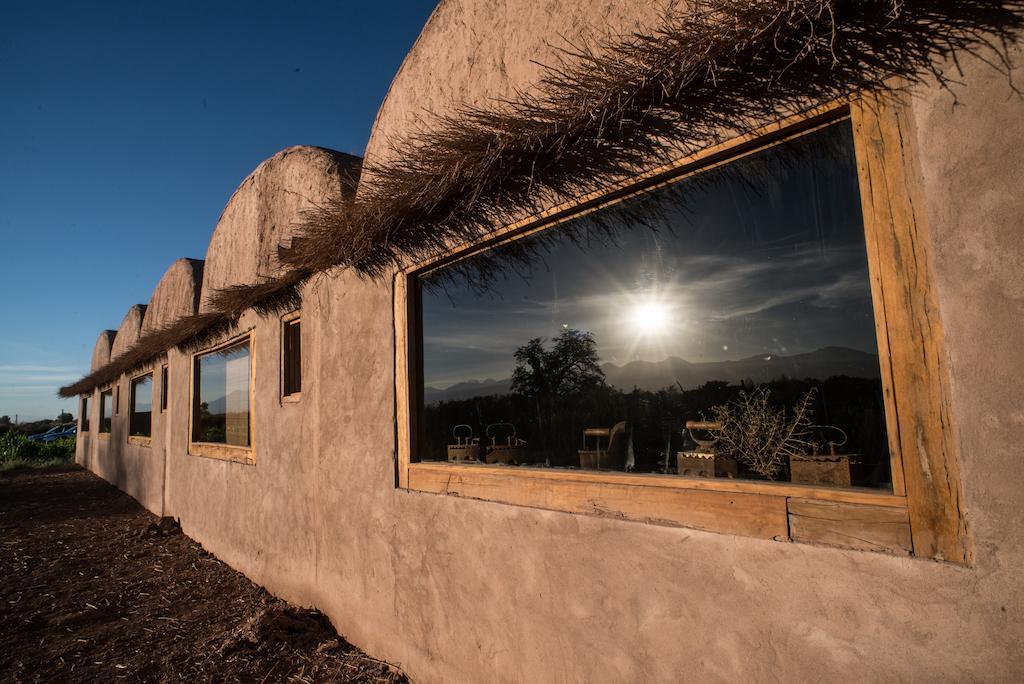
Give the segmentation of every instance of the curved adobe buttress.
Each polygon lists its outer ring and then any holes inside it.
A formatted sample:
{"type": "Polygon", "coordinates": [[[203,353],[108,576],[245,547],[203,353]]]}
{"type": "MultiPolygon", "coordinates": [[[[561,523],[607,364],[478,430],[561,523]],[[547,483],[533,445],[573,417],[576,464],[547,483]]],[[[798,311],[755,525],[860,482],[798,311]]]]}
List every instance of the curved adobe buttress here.
{"type": "MultiPolygon", "coordinates": [[[[365,154],[366,165],[386,163],[398,151],[392,145],[427,126],[428,131],[433,116],[453,115],[461,107],[487,105],[490,100],[513,98],[517,92],[536,83],[542,72],[541,64],[557,65],[564,51],[582,43],[581,35],[599,40],[607,35],[626,35],[655,24],[669,2],[665,0],[646,2],[622,2],[615,0],[567,0],[560,2],[537,2],[533,0],[441,0],[396,74],[375,119],[365,154]]],[[[360,196],[365,192],[362,186],[373,181],[370,173],[360,179],[360,196]]]]}
{"type": "Polygon", "coordinates": [[[141,329],[141,336],[167,327],[180,319],[198,313],[201,296],[204,262],[196,259],[180,258],[171,264],[156,286],[147,307],[141,329]]]}
{"type": "Polygon", "coordinates": [[[136,304],[129,309],[122,321],[114,338],[111,348],[110,359],[113,360],[133,348],[139,340],[147,306],[142,304],[136,304]]]}
{"type": "Polygon", "coordinates": [[[341,200],[353,192],[361,161],[358,157],[318,147],[295,146],[277,153],[260,164],[241,184],[228,201],[211,238],[203,270],[201,312],[211,311],[207,299],[216,290],[235,285],[249,285],[280,274],[281,269],[277,254],[279,244],[288,245],[295,225],[303,211],[341,200]]]}
{"type": "Polygon", "coordinates": [[[115,330],[103,330],[99,335],[93,349],[91,361],[90,372],[93,372],[110,362],[112,346],[117,333],[115,330]]]}

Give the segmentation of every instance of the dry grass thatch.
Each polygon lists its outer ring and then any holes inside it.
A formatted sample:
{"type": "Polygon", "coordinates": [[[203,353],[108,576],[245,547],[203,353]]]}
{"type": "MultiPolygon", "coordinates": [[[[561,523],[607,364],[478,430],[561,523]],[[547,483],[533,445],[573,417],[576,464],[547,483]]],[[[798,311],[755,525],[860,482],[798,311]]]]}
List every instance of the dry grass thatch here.
{"type": "Polygon", "coordinates": [[[720,138],[858,91],[888,89],[896,77],[911,85],[930,79],[948,87],[952,78],[938,69],[944,59],[968,53],[986,55],[997,68],[1009,73],[1005,45],[1024,24],[1024,4],[1018,0],[702,0],[683,12],[670,9],[654,32],[568,53],[564,63],[549,69],[535,89],[489,107],[467,107],[437,121],[426,130],[396,143],[393,163],[367,166],[371,181],[360,200],[307,213],[301,240],[281,255],[290,266],[315,271],[346,265],[372,277],[479,237],[519,215],[536,212],[556,199],[598,189],[608,181],[716,142],[720,138]]]}
{"type": "MultiPolygon", "coordinates": [[[[312,274],[346,266],[370,277],[382,277],[396,268],[482,236],[515,217],[539,211],[559,198],[581,194],[762,124],[861,91],[881,91],[931,81],[950,88],[956,76],[940,70],[940,65],[968,54],[978,56],[1009,76],[1008,45],[1024,26],[1024,0],[697,0],[686,10],[670,8],[654,31],[566,51],[561,64],[548,68],[536,87],[507,101],[460,109],[406,140],[394,141],[394,162],[368,166],[365,192],[358,198],[337,201],[305,213],[295,241],[278,252],[288,270],[281,279],[214,292],[210,301],[219,313],[192,317],[142,340],[136,349],[59,393],[65,397],[88,391],[186,339],[187,330],[208,336],[202,322],[221,327],[250,307],[264,314],[298,306],[301,286],[312,274]]],[[[505,258],[522,260],[524,256],[506,249],[505,258]]]]}
{"type": "Polygon", "coordinates": [[[231,331],[235,319],[219,312],[212,312],[185,317],[166,327],[142,337],[133,348],[75,383],[59,389],[59,396],[67,398],[90,392],[94,389],[116,381],[124,374],[129,374],[147,367],[173,347],[196,348],[231,331]]]}

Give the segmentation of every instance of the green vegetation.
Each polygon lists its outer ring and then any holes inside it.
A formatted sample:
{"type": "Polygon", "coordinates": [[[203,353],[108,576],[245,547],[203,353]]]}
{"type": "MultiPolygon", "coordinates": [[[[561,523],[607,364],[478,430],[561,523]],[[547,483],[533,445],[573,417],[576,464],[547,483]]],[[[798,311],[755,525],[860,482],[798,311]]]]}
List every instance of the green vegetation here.
{"type": "Polygon", "coordinates": [[[6,471],[23,467],[40,467],[73,463],[75,452],[75,439],[70,437],[59,439],[49,443],[31,442],[23,434],[13,431],[0,432],[0,471],[6,471]]]}

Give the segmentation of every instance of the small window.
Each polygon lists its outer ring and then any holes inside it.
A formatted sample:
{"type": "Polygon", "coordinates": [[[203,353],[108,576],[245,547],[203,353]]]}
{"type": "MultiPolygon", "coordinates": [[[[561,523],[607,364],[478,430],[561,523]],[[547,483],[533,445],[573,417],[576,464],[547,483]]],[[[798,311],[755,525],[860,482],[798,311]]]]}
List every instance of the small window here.
{"type": "Polygon", "coordinates": [[[248,448],[251,444],[250,399],[251,368],[250,339],[217,350],[194,357],[194,400],[192,420],[192,441],[248,448]]]}
{"type": "Polygon", "coordinates": [[[111,433],[111,424],[113,393],[113,389],[108,389],[101,392],[100,397],[99,433],[111,433]]]}
{"type": "Polygon", "coordinates": [[[89,397],[84,396],[81,397],[80,416],[80,432],[90,432],[89,411],[89,397]]]}
{"type": "Polygon", "coordinates": [[[120,413],[120,387],[119,385],[114,388],[114,413],[119,416],[120,413]]]}
{"type": "Polygon", "coordinates": [[[302,378],[301,365],[301,335],[300,320],[296,318],[283,323],[282,340],[283,357],[282,362],[282,394],[286,397],[300,395],[302,378]]]}
{"type": "Polygon", "coordinates": [[[169,374],[167,365],[163,365],[161,368],[160,391],[160,413],[166,412],[168,404],[168,380],[169,374]]]}
{"type": "Polygon", "coordinates": [[[129,437],[150,437],[152,425],[152,393],[153,375],[150,373],[143,376],[136,378],[131,381],[129,420],[129,437]]]}

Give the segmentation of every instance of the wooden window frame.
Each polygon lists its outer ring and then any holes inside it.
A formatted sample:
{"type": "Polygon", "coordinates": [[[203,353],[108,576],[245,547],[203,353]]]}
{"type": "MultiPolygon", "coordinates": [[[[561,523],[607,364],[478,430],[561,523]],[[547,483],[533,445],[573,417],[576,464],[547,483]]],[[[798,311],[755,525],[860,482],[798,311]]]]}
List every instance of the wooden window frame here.
{"type": "Polygon", "coordinates": [[[300,339],[302,334],[301,323],[301,311],[295,311],[281,317],[280,332],[280,348],[279,371],[280,378],[279,387],[279,395],[281,403],[295,403],[300,401],[302,396],[302,385],[306,382],[303,376],[300,346],[300,390],[293,392],[287,393],[286,380],[287,357],[285,343],[288,327],[296,323],[300,323],[300,339]]]}
{"type": "Polygon", "coordinates": [[[130,444],[146,447],[151,447],[153,426],[153,417],[155,413],[152,409],[152,400],[150,415],[151,413],[150,435],[146,436],[141,436],[131,435],[131,429],[132,417],[134,413],[135,395],[135,385],[137,381],[147,376],[151,378],[151,385],[154,384],[155,376],[154,371],[150,370],[129,378],[129,395],[127,441],[130,444]]]}
{"type": "Polygon", "coordinates": [[[255,362],[256,350],[255,329],[250,329],[228,340],[195,352],[190,356],[189,391],[188,445],[187,454],[194,456],[229,461],[247,465],[255,465],[256,441],[255,418],[255,362]],[[237,345],[246,341],[249,345],[249,445],[245,447],[218,443],[193,441],[197,394],[196,381],[197,366],[196,362],[199,357],[237,345]]]}
{"type": "Polygon", "coordinates": [[[169,401],[169,394],[168,390],[169,386],[169,365],[165,363],[160,366],[160,384],[159,407],[159,413],[163,414],[167,412],[169,401]]]}
{"type": "Polygon", "coordinates": [[[827,105],[764,127],[503,228],[475,242],[456,247],[436,258],[414,264],[396,274],[394,285],[396,416],[396,486],[410,491],[457,496],[525,506],[777,540],[827,544],[967,564],[971,563],[969,536],[963,512],[944,343],[931,273],[930,245],[919,184],[912,123],[905,104],[890,96],[863,95],[827,105]],[[413,444],[422,373],[417,346],[422,330],[421,304],[415,278],[426,271],[509,240],[516,239],[739,158],[783,140],[847,118],[852,125],[892,466],[892,491],[722,479],[692,479],[654,475],[417,461],[413,444]]]}
{"type": "Polygon", "coordinates": [[[114,407],[114,387],[112,386],[105,389],[101,389],[98,396],[97,407],[97,435],[99,439],[105,440],[109,438],[113,430],[113,416],[117,414],[113,411],[114,407]],[[110,430],[104,431],[103,426],[104,413],[103,406],[103,396],[108,393],[110,394],[111,413],[110,417],[111,423],[110,430]]]}

